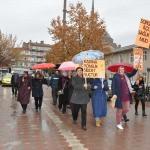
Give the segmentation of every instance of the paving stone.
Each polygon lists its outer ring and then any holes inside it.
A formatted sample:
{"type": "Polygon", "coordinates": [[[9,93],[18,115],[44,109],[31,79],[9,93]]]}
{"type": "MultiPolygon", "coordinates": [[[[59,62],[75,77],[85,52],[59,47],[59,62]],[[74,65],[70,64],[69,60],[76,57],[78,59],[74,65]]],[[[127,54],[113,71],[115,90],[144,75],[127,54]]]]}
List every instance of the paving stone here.
{"type": "Polygon", "coordinates": [[[141,107],[139,105],[139,116],[134,116],[134,105],[131,106],[131,110],[128,115],[130,121],[126,124],[124,124],[125,130],[121,131],[117,130],[115,126],[115,111],[108,105],[108,112],[107,116],[104,121],[104,124],[100,128],[96,128],[92,113],[91,104],[88,104],[87,121],[87,131],[82,131],[80,123],[80,113],[79,118],[77,125],[72,125],[71,112],[69,109],[66,114],[62,114],[58,109],[52,105],[52,101],[50,93],[50,88],[44,88],[44,94],[43,106],[41,112],[36,113],[34,107],[34,101],[32,97],[26,114],[23,116],[22,111],[20,104],[11,96],[11,87],[0,87],[0,126],[0,150],[58,150],[97,150],[142,150],[150,150],[150,141],[149,143],[150,136],[149,132],[150,126],[150,103],[146,103],[146,111],[148,115],[146,118],[142,118],[141,107]]]}

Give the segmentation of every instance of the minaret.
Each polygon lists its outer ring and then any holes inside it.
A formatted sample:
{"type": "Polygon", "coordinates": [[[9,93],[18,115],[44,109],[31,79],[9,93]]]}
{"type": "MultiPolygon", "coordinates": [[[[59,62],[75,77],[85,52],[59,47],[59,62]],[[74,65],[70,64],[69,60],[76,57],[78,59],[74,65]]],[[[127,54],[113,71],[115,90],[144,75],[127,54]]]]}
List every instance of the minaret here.
{"type": "Polygon", "coordinates": [[[64,0],[64,4],[63,13],[63,23],[65,26],[66,22],[66,17],[67,9],[66,11],[67,0],[64,0]]]}
{"type": "Polygon", "coordinates": [[[93,9],[95,9],[94,6],[94,0],[92,0],[92,8],[91,13],[93,14],[95,10],[93,9]]]}

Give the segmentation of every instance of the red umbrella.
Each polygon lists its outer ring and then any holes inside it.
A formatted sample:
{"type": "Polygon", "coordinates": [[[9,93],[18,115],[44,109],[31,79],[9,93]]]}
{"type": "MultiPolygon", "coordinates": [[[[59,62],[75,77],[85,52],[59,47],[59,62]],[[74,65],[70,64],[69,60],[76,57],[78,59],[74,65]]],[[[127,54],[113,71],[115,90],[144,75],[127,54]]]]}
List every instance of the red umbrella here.
{"type": "Polygon", "coordinates": [[[32,65],[32,69],[45,69],[54,68],[56,66],[54,64],[50,63],[40,63],[42,64],[37,64],[33,66],[32,65]]]}
{"type": "Polygon", "coordinates": [[[132,72],[133,70],[133,65],[125,63],[115,63],[117,64],[113,64],[107,67],[107,71],[108,70],[112,72],[118,72],[118,68],[121,66],[123,66],[125,70],[125,72],[132,72]]]}

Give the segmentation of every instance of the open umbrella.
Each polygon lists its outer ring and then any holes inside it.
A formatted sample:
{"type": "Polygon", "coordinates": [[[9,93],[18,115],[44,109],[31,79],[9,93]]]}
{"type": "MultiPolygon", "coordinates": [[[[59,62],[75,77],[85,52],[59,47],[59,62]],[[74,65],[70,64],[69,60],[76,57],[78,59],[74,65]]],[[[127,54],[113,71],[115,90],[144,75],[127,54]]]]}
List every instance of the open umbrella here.
{"type": "Polygon", "coordinates": [[[66,61],[68,62],[63,62],[58,69],[58,70],[67,71],[75,70],[77,66],[76,65],[76,64],[71,61],[66,61]]]}
{"type": "Polygon", "coordinates": [[[37,64],[33,66],[32,65],[32,69],[35,69],[33,70],[38,69],[45,69],[54,68],[56,66],[54,64],[50,63],[40,63],[42,64],[37,64]]]}
{"type": "Polygon", "coordinates": [[[95,60],[104,59],[104,53],[100,52],[102,51],[96,50],[86,50],[88,51],[83,51],[75,55],[72,59],[73,62],[77,64],[82,64],[85,59],[91,60],[95,60]]]}
{"type": "Polygon", "coordinates": [[[125,70],[125,72],[132,72],[133,70],[133,65],[126,63],[115,63],[117,64],[113,64],[107,67],[107,71],[108,70],[112,72],[118,72],[118,68],[121,66],[123,66],[125,70]]]}

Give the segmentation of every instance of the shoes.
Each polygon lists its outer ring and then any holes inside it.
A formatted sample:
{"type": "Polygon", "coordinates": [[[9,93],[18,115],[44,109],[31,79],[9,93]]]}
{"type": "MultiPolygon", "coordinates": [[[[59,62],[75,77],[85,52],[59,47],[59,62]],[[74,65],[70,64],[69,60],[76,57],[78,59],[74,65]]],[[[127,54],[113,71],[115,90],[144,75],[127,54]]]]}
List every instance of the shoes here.
{"type": "Polygon", "coordinates": [[[26,112],[26,110],[23,110],[22,113],[25,114],[26,112]]]}
{"type": "Polygon", "coordinates": [[[96,120],[96,127],[100,127],[100,120],[96,120]]]}
{"type": "Polygon", "coordinates": [[[36,112],[38,112],[38,109],[36,109],[36,112]]]}
{"type": "Polygon", "coordinates": [[[123,122],[127,122],[130,121],[128,118],[123,120],[125,121],[123,122]]]}
{"type": "Polygon", "coordinates": [[[73,120],[73,124],[77,124],[77,121],[75,120],[73,120]]]}
{"type": "Polygon", "coordinates": [[[82,129],[86,131],[87,130],[86,126],[82,126],[82,129]]]}
{"type": "Polygon", "coordinates": [[[138,115],[138,112],[135,112],[135,115],[138,115]]]}
{"type": "Polygon", "coordinates": [[[66,110],[62,110],[62,113],[65,114],[66,112],[66,110]]]}
{"type": "Polygon", "coordinates": [[[145,113],[143,113],[142,116],[145,117],[148,115],[145,113]]]}
{"type": "Polygon", "coordinates": [[[67,108],[70,109],[71,109],[70,105],[67,105],[67,108]]]}
{"type": "Polygon", "coordinates": [[[116,126],[117,128],[118,129],[123,130],[124,129],[121,123],[116,126]]]}
{"type": "Polygon", "coordinates": [[[125,113],[123,116],[124,122],[126,122],[130,121],[127,117],[125,113]]]}

